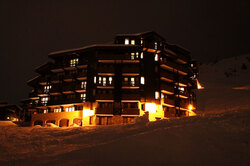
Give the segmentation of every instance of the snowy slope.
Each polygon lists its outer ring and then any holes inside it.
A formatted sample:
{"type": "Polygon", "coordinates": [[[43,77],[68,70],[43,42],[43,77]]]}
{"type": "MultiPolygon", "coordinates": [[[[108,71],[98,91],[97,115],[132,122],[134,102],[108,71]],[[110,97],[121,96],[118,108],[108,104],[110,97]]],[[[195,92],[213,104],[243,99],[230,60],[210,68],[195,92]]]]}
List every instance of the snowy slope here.
{"type": "Polygon", "coordinates": [[[237,112],[233,111],[219,114],[211,114],[202,116],[173,119],[154,122],[137,124],[108,126],[73,128],[53,128],[4,126],[0,127],[0,165],[21,165],[25,166],[30,165],[74,165],[101,166],[150,165],[193,165],[225,165],[229,166],[242,165],[250,165],[249,155],[250,111],[243,110],[237,112]]]}
{"type": "Polygon", "coordinates": [[[206,88],[204,90],[200,90],[197,92],[198,108],[199,112],[214,112],[231,110],[235,110],[241,108],[246,108],[244,109],[250,108],[250,54],[246,55],[243,55],[222,60],[214,64],[204,64],[200,66],[200,80],[201,84],[206,88]]]}

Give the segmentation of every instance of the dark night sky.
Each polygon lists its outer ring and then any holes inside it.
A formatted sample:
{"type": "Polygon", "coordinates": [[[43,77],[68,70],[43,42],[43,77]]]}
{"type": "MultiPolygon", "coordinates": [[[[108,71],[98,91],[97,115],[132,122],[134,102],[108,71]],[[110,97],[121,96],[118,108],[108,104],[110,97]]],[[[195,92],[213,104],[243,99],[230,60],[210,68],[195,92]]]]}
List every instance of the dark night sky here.
{"type": "Polygon", "coordinates": [[[48,53],[57,50],[80,47],[88,44],[108,42],[113,40],[116,33],[129,33],[153,30],[165,37],[168,42],[180,44],[192,52],[192,57],[202,62],[206,62],[227,57],[240,55],[250,53],[250,0],[154,0],[150,1],[142,0],[78,0],[35,0],[0,0],[0,47],[1,51],[0,58],[0,101],[6,101],[10,103],[16,103],[22,99],[27,98],[30,89],[25,82],[36,75],[33,69],[49,60],[47,56],[48,53]]]}

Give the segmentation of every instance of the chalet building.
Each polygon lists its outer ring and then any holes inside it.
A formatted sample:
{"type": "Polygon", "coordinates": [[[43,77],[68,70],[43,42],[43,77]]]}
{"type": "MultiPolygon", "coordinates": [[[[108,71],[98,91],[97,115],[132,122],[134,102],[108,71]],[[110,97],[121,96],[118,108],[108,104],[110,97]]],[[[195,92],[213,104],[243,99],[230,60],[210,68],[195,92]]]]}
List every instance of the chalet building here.
{"type": "Polygon", "coordinates": [[[112,124],[129,123],[134,121],[136,117],[142,116],[147,112],[150,121],[171,117],[190,116],[196,107],[196,97],[194,91],[197,87],[198,66],[196,62],[191,60],[190,52],[182,47],[172,44],[167,43],[164,38],[154,32],[143,32],[145,33],[127,34],[120,34],[116,36],[112,44],[99,44],[91,45],[75,49],[64,50],[50,53],[49,58],[53,60],[37,68],[36,71],[39,75],[28,82],[29,86],[33,87],[33,91],[29,95],[29,101],[28,110],[32,112],[31,125],[44,125],[47,123],[53,123],[59,126],[84,125],[105,125],[112,124]]]}

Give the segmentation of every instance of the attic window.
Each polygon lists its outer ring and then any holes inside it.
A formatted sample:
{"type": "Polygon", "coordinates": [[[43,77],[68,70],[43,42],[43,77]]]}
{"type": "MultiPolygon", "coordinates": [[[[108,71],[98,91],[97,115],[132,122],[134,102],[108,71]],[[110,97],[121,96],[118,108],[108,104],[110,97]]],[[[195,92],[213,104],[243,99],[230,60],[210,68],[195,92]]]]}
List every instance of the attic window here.
{"type": "Polygon", "coordinates": [[[129,38],[125,38],[125,45],[128,45],[129,43],[129,38]]]}

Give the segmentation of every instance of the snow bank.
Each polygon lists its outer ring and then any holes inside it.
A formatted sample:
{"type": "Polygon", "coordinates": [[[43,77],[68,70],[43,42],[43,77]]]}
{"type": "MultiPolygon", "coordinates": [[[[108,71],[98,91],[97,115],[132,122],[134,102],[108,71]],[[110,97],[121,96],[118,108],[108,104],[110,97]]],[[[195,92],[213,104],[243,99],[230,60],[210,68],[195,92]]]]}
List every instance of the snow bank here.
{"type": "Polygon", "coordinates": [[[18,127],[4,126],[0,128],[0,165],[15,165],[19,166],[38,165],[83,165],[92,166],[107,165],[111,166],[136,165],[208,165],[250,165],[249,158],[250,110],[236,112],[232,111],[221,114],[211,114],[202,116],[171,119],[137,124],[106,126],[70,128],[46,128],[18,127]]]}

